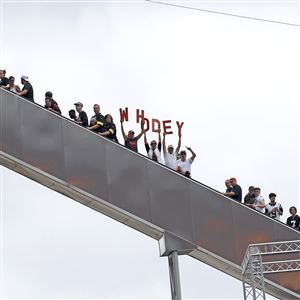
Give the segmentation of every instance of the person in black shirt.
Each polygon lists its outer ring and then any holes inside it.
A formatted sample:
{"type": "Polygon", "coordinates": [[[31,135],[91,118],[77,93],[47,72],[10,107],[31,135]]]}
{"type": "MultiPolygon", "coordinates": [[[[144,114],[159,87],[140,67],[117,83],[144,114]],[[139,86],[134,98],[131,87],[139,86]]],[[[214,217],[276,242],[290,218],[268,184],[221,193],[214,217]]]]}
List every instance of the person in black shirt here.
{"type": "Polygon", "coordinates": [[[103,132],[99,132],[99,135],[107,137],[109,139],[118,143],[118,140],[116,134],[116,127],[113,121],[112,115],[108,114],[105,116],[105,122],[103,126],[104,130],[103,132]]]}
{"type": "Polygon", "coordinates": [[[0,70],[0,87],[7,89],[9,89],[9,80],[6,76],[5,78],[6,72],[5,70],[0,70]]]}
{"type": "Polygon", "coordinates": [[[286,224],[291,227],[295,229],[300,231],[300,218],[297,214],[297,210],[296,207],[292,206],[293,207],[290,207],[289,211],[291,215],[291,216],[287,218],[287,220],[286,224]]]}
{"type": "Polygon", "coordinates": [[[45,101],[45,105],[44,107],[49,110],[60,115],[61,115],[61,112],[57,104],[56,106],[50,99],[46,98],[45,101]]]}
{"type": "Polygon", "coordinates": [[[49,91],[45,93],[45,105],[44,107],[53,112],[61,115],[61,111],[56,101],[52,98],[53,96],[51,92],[49,91]]]}
{"type": "Polygon", "coordinates": [[[237,184],[237,182],[236,178],[232,177],[231,179],[230,177],[230,182],[232,186],[232,191],[230,192],[226,192],[222,194],[226,196],[227,196],[239,202],[241,202],[242,198],[242,191],[241,187],[237,184]]]}
{"type": "Polygon", "coordinates": [[[125,144],[125,147],[130,149],[136,152],[138,152],[138,140],[140,139],[144,132],[143,127],[143,123],[141,123],[141,131],[136,137],[133,130],[129,130],[127,136],[125,133],[123,125],[123,120],[121,120],[121,129],[125,144]]]}
{"type": "Polygon", "coordinates": [[[21,82],[23,85],[22,91],[16,94],[23,97],[28,100],[32,102],[34,102],[34,95],[33,88],[29,81],[27,80],[29,80],[28,76],[22,75],[21,78],[21,82]]]}
{"type": "Polygon", "coordinates": [[[91,124],[90,122],[90,127],[87,128],[98,133],[100,132],[104,132],[105,130],[104,125],[105,121],[105,117],[100,113],[100,106],[99,104],[95,104],[93,107],[95,115],[91,118],[96,120],[96,124],[91,124]]]}
{"type": "Polygon", "coordinates": [[[87,127],[88,125],[88,118],[86,113],[82,110],[83,106],[84,105],[80,102],[76,102],[78,103],[74,103],[76,110],[78,113],[79,114],[74,121],[78,124],[84,127],[87,127]]]}
{"type": "Polygon", "coordinates": [[[244,198],[244,204],[252,208],[254,207],[252,206],[255,202],[254,186],[250,186],[248,189],[248,192],[244,198]]]}

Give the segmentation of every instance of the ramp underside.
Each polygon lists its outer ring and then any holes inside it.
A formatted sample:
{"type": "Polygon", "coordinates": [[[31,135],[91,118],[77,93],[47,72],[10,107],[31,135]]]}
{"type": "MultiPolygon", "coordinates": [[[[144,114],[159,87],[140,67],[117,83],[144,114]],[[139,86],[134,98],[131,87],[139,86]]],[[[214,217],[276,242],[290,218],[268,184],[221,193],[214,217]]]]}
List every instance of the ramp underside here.
{"type": "MultiPolygon", "coordinates": [[[[158,240],[166,230],[180,240],[194,245],[194,249],[189,255],[241,280],[241,270],[240,265],[248,245],[258,243],[294,240],[300,239],[300,233],[276,221],[270,219],[236,202],[197,182],[190,180],[123,147],[98,136],[64,118],[50,112],[37,105],[22,99],[0,88],[1,110],[1,165],[17,172],[117,220],[158,240]]],[[[267,275],[266,291],[276,297],[283,299],[299,299],[300,291],[300,272],[267,275]]],[[[299,254],[294,254],[294,259],[299,258],[299,254]]]]}

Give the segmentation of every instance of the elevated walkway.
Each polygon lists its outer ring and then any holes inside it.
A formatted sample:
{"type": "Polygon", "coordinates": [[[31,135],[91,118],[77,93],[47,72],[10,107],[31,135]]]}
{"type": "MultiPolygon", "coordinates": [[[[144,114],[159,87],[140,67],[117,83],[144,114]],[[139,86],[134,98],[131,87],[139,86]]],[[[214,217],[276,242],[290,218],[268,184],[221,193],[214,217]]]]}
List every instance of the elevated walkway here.
{"type": "MultiPolygon", "coordinates": [[[[123,147],[84,129],[65,118],[50,112],[38,105],[27,101],[0,88],[0,98],[1,142],[0,157],[2,165],[39,183],[133,228],[157,240],[166,235],[171,237],[173,247],[183,254],[187,254],[229,275],[242,280],[242,270],[241,265],[244,254],[249,244],[300,240],[300,233],[282,224],[256,212],[222,195],[216,191],[202,184],[179,175],[171,170],[123,147]]],[[[266,292],[280,299],[300,299],[300,271],[291,273],[271,274],[266,275],[265,284],[266,292]]],[[[293,254],[295,259],[299,259],[299,253],[293,254]]]]}

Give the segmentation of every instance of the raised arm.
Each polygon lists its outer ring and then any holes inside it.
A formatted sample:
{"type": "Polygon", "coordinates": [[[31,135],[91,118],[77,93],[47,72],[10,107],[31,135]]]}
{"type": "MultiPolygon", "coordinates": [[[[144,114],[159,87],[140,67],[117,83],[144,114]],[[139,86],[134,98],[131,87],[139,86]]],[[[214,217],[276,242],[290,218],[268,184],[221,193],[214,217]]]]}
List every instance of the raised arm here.
{"type": "Polygon", "coordinates": [[[144,131],[144,143],[146,146],[147,142],[146,131],[145,133],[144,131]]]}
{"type": "Polygon", "coordinates": [[[189,150],[192,154],[192,155],[191,159],[194,160],[196,156],[195,152],[189,147],[186,147],[188,151],[189,150]]]}
{"type": "Polygon", "coordinates": [[[176,150],[175,154],[176,152],[176,156],[179,152],[181,145],[181,130],[179,130],[178,133],[178,144],[176,150]]]}
{"type": "Polygon", "coordinates": [[[166,149],[165,138],[166,134],[167,133],[163,132],[163,141],[162,139],[163,153],[165,154],[167,152],[166,149]]]}
{"type": "Polygon", "coordinates": [[[161,143],[161,129],[159,129],[158,134],[158,143],[161,143]]]}
{"type": "Polygon", "coordinates": [[[123,120],[120,120],[121,126],[121,130],[123,137],[126,142],[127,139],[127,135],[125,133],[123,126],[123,120]]]}
{"type": "Polygon", "coordinates": [[[141,130],[140,134],[137,135],[136,138],[138,141],[145,132],[144,127],[144,123],[142,120],[141,125],[141,130]]]}

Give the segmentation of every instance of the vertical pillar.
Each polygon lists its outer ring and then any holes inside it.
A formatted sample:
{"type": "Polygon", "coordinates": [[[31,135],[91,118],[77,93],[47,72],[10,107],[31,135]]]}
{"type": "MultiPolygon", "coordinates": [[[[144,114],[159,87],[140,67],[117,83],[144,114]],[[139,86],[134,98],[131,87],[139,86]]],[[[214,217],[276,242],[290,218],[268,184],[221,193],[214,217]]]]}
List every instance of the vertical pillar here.
{"type": "Polygon", "coordinates": [[[172,251],[168,256],[169,270],[170,280],[171,290],[172,300],[181,300],[181,292],[180,279],[179,268],[178,255],[177,251],[172,251]]]}

